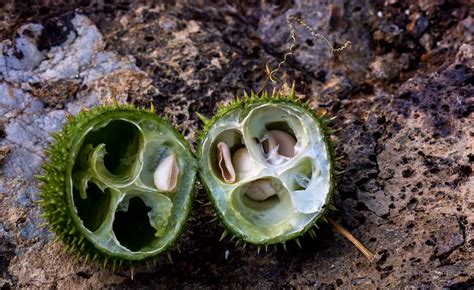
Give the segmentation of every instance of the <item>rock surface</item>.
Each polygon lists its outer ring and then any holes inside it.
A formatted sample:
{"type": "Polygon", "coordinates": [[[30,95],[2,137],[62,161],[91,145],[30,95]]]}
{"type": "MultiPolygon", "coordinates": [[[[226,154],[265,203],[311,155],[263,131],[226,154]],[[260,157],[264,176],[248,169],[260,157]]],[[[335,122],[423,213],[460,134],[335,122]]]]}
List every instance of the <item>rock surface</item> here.
{"type": "Polygon", "coordinates": [[[210,7],[204,4],[151,5],[79,1],[74,4],[59,4],[49,9],[56,1],[42,1],[27,8],[15,1],[6,1],[0,14],[0,137],[0,287],[56,287],[60,288],[123,287],[285,287],[359,288],[442,287],[461,289],[474,285],[474,181],[472,171],[474,156],[473,80],[474,50],[472,43],[473,16],[469,14],[468,1],[412,1],[408,3],[391,0],[374,4],[370,1],[337,1],[333,4],[283,1],[282,5],[262,4],[252,7],[221,2],[210,7]],[[339,140],[338,153],[345,155],[334,217],[377,254],[377,260],[370,264],[350,243],[326,226],[318,230],[318,239],[302,238],[302,249],[290,244],[287,252],[278,249],[258,254],[253,247],[241,250],[228,240],[219,243],[222,227],[209,223],[214,211],[203,206],[206,198],[202,190],[198,191],[189,230],[179,240],[181,252],[172,251],[173,265],[165,259],[155,267],[138,269],[133,281],[126,270],[117,273],[71,260],[72,255],[62,253],[61,244],[52,243],[54,236],[44,227],[37,204],[38,188],[33,176],[39,173],[45,150],[51,140],[49,133],[59,130],[68,115],[75,115],[83,108],[111,102],[113,94],[122,102],[133,102],[146,106],[153,103],[159,114],[165,114],[194,143],[200,124],[194,112],[210,116],[219,102],[226,102],[245,90],[258,89],[265,77],[265,62],[275,67],[289,46],[286,15],[302,16],[311,26],[337,44],[350,40],[353,45],[346,52],[333,56],[321,41],[310,38],[305,30],[297,29],[298,47],[277,75],[282,81],[295,82],[299,91],[305,94],[313,106],[322,108],[337,116],[334,126],[343,129],[335,135],[339,140]]]}

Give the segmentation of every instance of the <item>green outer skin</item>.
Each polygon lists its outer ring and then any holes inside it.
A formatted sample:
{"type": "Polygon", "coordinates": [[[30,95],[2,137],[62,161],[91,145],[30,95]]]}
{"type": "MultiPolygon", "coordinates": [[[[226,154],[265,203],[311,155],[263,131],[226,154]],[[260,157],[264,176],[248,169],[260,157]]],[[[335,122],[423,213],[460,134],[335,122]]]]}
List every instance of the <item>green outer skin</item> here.
{"type": "MultiPolygon", "coordinates": [[[[312,110],[308,104],[300,101],[296,98],[294,88],[289,95],[282,95],[275,93],[271,96],[265,92],[259,95],[252,92],[250,96],[246,94],[243,99],[236,99],[229,104],[218,108],[218,113],[204,123],[205,125],[199,137],[197,153],[198,163],[201,164],[202,157],[201,153],[203,144],[207,134],[214,124],[218,122],[224,115],[235,110],[245,109],[254,105],[271,103],[276,104],[280,103],[298,107],[314,118],[319,125],[322,133],[331,165],[330,176],[330,187],[326,201],[326,205],[321,213],[313,218],[304,228],[299,231],[289,235],[281,236],[275,238],[261,243],[253,243],[247,240],[230,226],[220,211],[216,209],[216,202],[213,197],[211,190],[206,183],[206,179],[201,170],[199,170],[201,182],[206,189],[209,200],[210,200],[226,230],[241,241],[247,243],[255,244],[259,246],[282,243],[284,245],[286,241],[292,240],[306,233],[313,227],[317,227],[317,223],[322,222],[326,222],[325,215],[331,210],[335,210],[333,203],[333,196],[336,188],[335,177],[335,153],[333,141],[329,138],[331,132],[328,126],[330,121],[327,117],[319,116],[312,110]]],[[[223,237],[227,234],[224,232],[223,237]]]]}
{"type": "MultiPolygon", "coordinates": [[[[72,251],[79,257],[85,258],[85,262],[93,260],[106,266],[110,265],[114,269],[121,266],[124,262],[129,265],[133,265],[143,261],[155,260],[160,253],[167,251],[171,248],[182,231],[188,219],[191,208],[194,190],[190,190],[188,202],[182,205],[185,211],[183,219],[176,234],[162,250],[152,255],[130,257],[107,252],[94,246],[88,239],[85,232],[81,226],[77,225],[72,215],[76,213],[67,191],[67,173],[72,167],[70,149],[76,146],[76,136],[80,136],[90,123],[104,115],[114,115],[118,118],[123,114],[133,114],[135,119],[140,119],[140,115],[145,119],[153,120],[169,128],[176,138],[188,151],[192,157],[190,146],[184,138],[176,129],[172,127],[168,120],[161,118],[154,113],[154,109],[147,110],[137,108],[132,105],[117,105],[113,107],[108,106],[96,107],[90,110],[83,110],[76,117],[70,118],[61,131],[52,134],[55,140],[47,151],[48,159],[42,166],[45,175],[36,177],[40,182],[40,199],[39,203],[42,207],[43,212],[42,217],[46,219],[52,231],[56,233],[55,241],[62,240],[65,245],[65,251],[72,251]]],[[[194,179],[187,182],[195,183],[196,173],[194,179]]],[[[197,168],[197,163],[193,162],[193,167],[197,168]]]]}

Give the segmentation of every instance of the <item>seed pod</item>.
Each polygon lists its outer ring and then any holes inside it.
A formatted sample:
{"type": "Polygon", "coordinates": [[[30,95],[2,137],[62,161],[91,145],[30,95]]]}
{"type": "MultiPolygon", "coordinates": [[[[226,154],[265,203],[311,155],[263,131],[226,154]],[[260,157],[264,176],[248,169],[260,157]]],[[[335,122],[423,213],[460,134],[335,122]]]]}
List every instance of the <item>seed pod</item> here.
{"type": "Polygon", "coordinates": [[[254,166],[253,161],[247,149],[245,148],[240,148],[233,154],[232,159],[232,163],[235,169],[237,178],[239,180],[241,180],[245,178],[250,174],[251,174],[253,167],[254,166]]]}
{"type": "Polygon", "coordinates": [[[286,132],[278,130],[270,130],[268,133],[268,137],[263,143],[263,147],[267,155],[269,155],[273,152],[282,156],[289,157],[293,157],[295,153],[295,149],[296,141],[293,136],[292,136],[286,132]]]}
{"type": "Polygon", "coordinates": [[[176,157],[176,153],[172,153],[161,162],[157,167],[153,174],[154,182],[155,186],[159,191],[164,192],[172,192],[176,187],[180,171],[176,157]]]}
{"type": "Polygon", "coordinates": [[[277,194],[277,192],[273,186],[270,180],[260,179],[262,180],[258,180],[251,183],[245,192],[246,195],[251,199],[255,201],[264,201],[273,196],[277,194]]]}
{"type": "Polygon", "coordinates": [[[85,257],[93,257],[103,263],[117,265],[125,261],[129,264],[144,260],[153,259],[172,246],[186,221],[190,210],[197,165],[188,145],[180,134],[167,121],[160,118],[154,113],[129,106],[100,107],[80,113],[66,124],[61,132],[55,134],[56,141],[51,145],[48,161],[43,165],[45,175],[41,177],[41,203],[45,219],[49,222],[50,227],[68,248],[74,248],[85,257]]]}
{"type": "Polygon", "coordinates": [[[297,101],[293,90],[289,96],[276,94],[270,97],[265,93],[261,95],[252,95],[220,109],[215,117],[206,123],[198,145],[199,163],[201,180],[207,189],[209,197],[228,232],[246,242],[261,245],[283,243],[300,235],[311,229],[316,222],[322,220],[328,208],[331,208],[331,200],[334,189],[334,179],[333,150],[326,127],[327,121],[313,112],[308,106],[297,101]],[[232,156],[232,167],[236,176],[235,182],[228,182],[222,175],[219,159],[222,143],[226,144],[228,151],[232,156]]]}
{"type": "Polygon", "coordinates": [[[234,183],[236,178],[234,169],[231,158],[230,150],[227,144],[223,142],[221,142],[217,144],[218,156],[218,163],[222,177],[226,183],[234,183]]]}

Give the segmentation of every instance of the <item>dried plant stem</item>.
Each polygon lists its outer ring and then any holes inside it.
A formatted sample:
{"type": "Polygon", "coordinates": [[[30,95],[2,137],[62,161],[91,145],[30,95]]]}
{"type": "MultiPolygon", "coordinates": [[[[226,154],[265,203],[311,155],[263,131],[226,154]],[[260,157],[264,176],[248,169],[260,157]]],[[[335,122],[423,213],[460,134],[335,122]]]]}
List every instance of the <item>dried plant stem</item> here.
{"type": "Polygon", "coordinates": [[[375,258],[375,255],[368,249],[357,239],[349,232],[337,223],[331,218],[330,217],[326,217],[326,218],[333,228],[343,235],[345,237],[371,262],[373,262],[375,258]]]}
{"type": "Polygon", "coordinates": [[[277,83],[277,79],[273,75],[279,70],[282,65],[286,63],[288,56],[293,54],[293,51],[297,43],[296,36],[296,32],[293,23],[294,22],[298,24],[308,30],[313,38],[314,39],[319,38],[323,40],[327,45],[333,53],[337,53],[341,52],[345,49],[350,46],[351,42],[347,40],[342,46],[338,48],[334,47],[331,43],[326,37],[321,34],[315,32],[312,27],[309,26],[303,19],[293,16],[287,16],[286,20],[288,25],[290,29],[290,33],[291,43],[287,53],[285,53],[281,62],[279,62],[276,68],[270,71],[267,64],[267,73],[269,80],[273,83],[277,83]]]}

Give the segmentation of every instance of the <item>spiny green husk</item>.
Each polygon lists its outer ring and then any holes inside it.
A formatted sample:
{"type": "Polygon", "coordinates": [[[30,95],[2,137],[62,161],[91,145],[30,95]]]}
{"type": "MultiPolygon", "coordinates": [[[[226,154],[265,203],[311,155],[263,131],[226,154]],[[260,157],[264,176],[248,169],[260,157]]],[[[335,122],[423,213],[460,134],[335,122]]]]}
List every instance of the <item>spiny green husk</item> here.
{"type": "MultiPolygon", "coordinates": [[[[60,132],[52,134],[55,140],[47,151],[48,158],[42,167],[45,174],[37,177],[40,182],[40,204],[43,211],[42,215],[48,223],[52,231],[56,233],[56,241],[62,240],[65,251],[71,251],[83,258],[84,262],[91,260],[95,261],[105,266],[115,269],[123,264],[132,266],[138,262],[147,261],[154,262],[159,254],[170,250],[183,228],[191,208],[193,188],[197,166],[192,156],[190,147],[181,134],[170,125],[168,121],[157,116],[152,108],[148,110],[136,108],[132,105],[119,106],[114,107],[104,106],[82,111],[75,117],[69,117],[68,121],[60,132]],[[121,254],[110,249],[101,247],[91,240],[90,233],[81,222],[75,207],[72,190],[68,190],[68,180],[72,185],[71,177],[67,174],[72,174],[78,152],[74,152],[74,148],[83,148],[78,144],[86,138],[85,130],[91,129],[91,124],[107,123],[107,119],[119,120],[124,118],[128,121],[132,120],[138,122],[146,121],[166,129],[169,135],[183,151],[189,152],[188,156],[183,156],[183,160],[187,161],[185,170],[190,172],[189,178],[183,186],[183,194],[180,190],[180,199],[169,197],[176,202],[181,201],[185,204],[178,204],[179,213],[174,214],[170,218],[176,217],[180,220],[170,221],[175,224],[173,228],[167,226],[166,231],[174,229],[174,235],[168,239],[156,252],[150,251],[145,254],[121,254]],[[190,187],[189,193],[184,192],[190,187]]],[[[162,235],[166,236],[167,232],[162,235]]]]}
{"type": "Polygon", "coordinates": [[[219,107],[217,114],[210,119],[201,118],[204,123],[204,128],[200,133],[197,151],[198,159],[200,166],[200,178],[207,191],[210,202],[216,211],[220,221],[224,225],[225,229],[220,239],[222,239],[231,234],[231,239],[237,239],[236,246],[248,243],[256,244],[259,251],[262,246],[266,247],[271,244],[280,244],[286,249],[285,241],[293,240],[299,246],[301,246],[298,237],[306,233],[312,237],[316,236],[314,228],[318,228],[318,224],[326,221],[325,216],[330,210],[336,210],[332,203],[332,198],[335,191],[335,175],[339,173],[335,169],[335,162],[336,158],[334,148],[334,142],[330,137],[333,132],[329,126],[329,124],[332,119],[327,117],[324,113],[319,114],[311,108],[307,102],[301,102],[296,96],[294,88],[293,87],[289,94],[284,94],[274,90],[272,94],[265,92],[258,94],[244,94],[244,98],[236,99],[229,104],[219,107]],[[243,110],[263,104],[276,104],[287,105],[296,107],[303,111],[314,119],[320,127],[328,156],[330,165],[330,178],[329,191],[322,212],[316,216],[301,230],[290,235],[278,237],[261,242],[252,241],[248,236],[244,236],[229,223],[221,210],[217,206],[216,200],[203,172],[203,157],[202,152],[204,143],[211,129],[215,125],[225,116],[237,110],[243,110]]]}

